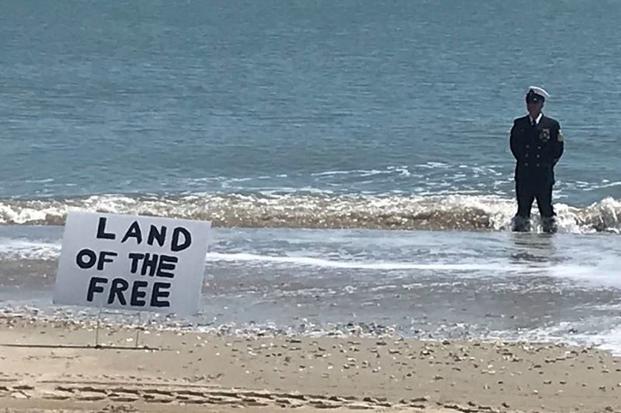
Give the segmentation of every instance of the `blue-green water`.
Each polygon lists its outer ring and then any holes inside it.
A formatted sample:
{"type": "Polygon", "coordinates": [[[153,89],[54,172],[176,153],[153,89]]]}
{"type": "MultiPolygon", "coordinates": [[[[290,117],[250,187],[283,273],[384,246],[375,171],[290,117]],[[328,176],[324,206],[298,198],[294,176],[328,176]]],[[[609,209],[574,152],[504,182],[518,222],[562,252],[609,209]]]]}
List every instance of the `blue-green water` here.
{"type": "MultiPolygon", "coordinates": [[[[412,1],[367,2],[353,1],[191,1],[179,2],[135,1],[117,2],[73,1],[51,2],[5,0],[0,4],[0,216],[3,223],[59,223],[68,207],[94,208],[214,219],[220,225],[265,226],[295,226],[360,227],[418,227],[377,221],[377,216],[356,221],[326,217],[324,225],[294,221],[301,207],[309,202],[343,202],[344,211],[368,210],[378,199],[408,206],[386,214],[411,215],[412,204],[425,213],[437,212],[437,205],[451,205],[450,215],[484,203],[479,215],[494,221],[496,204],[502,206],[502,219],[486,226],[501,229],[513,213],[513,160],[507,146],[512,119],[525,113],[523,95],[529,84],[542,85],[552,94],[543,111],[560,121],[566,137],[566,152],[557,168],[556,198],[566,221],[588,230],[619,229],[621,186],[618,139],[621,122],[618,107],[621,41],[617,32],[621,3],[610,1],[508,2],[412,1]],[[240,194],[265,203],[263,222],[254,216],[236,221],[236,197],[240,194]],[[150,195],[153,205],[144,208],[144,194],[150,195]],[[359,198],[354,206],[343,195],[359,198]],[[274,222],[279,210],[290,211],[274,222]],[[211,210],[220,208],[221,220],[211,210]]],[[[430,228],[462,228],[444,219],[430,228]]]]}

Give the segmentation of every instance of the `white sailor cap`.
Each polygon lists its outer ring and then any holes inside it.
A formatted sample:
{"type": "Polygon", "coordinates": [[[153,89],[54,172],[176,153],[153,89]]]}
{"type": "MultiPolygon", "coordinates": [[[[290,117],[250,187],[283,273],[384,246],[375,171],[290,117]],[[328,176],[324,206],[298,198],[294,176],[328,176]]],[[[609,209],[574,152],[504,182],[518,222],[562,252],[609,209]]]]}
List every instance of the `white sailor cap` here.
{"type": "Polygon", "coordinates": [[[526,100],[535,102],[544,101],[551,96],[549,94],[545,89],[535,86],[530,86],[526,95],[526,100]]]}

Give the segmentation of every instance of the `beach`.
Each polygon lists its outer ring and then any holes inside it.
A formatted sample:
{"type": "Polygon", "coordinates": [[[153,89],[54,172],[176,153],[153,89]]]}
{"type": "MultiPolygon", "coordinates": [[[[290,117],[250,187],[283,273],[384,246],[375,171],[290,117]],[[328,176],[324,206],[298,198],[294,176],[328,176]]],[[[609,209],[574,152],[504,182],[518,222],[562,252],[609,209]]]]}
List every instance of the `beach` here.
{"type": "Polygon", "coordinates": [[[451,413],[462,412],[618,412],[621,405],[621,373],[618,280],[614,257],[619,252],[618,235],[595,234],[590,236],[474,232],[215,228],[206,261],[199,311],[189,316],[54,305],[53,290],[61,245],[61,226],[9,226],[0,228],[0,404],[6,413],[65,412],[285,412],[354,411],[451,413]]]}
{"type": "MultiPolygon", "coordinates": [[[[519,8],[537,12],[518,20],[514,2],[413,1],[197,1],[45,2],[2,0],[0,8],[0,206],[0,413],[341,412],[621,412],[621,190],[618,95],[621,86],[618,30],[621,2],[527,2],[519,8]],[[564,154],[554,161],[553,199],[559,233],[543,234],[538,205],[533,205],[531,233],[510,232],[516,210],[515,161],[509,140],[514,120],[526,116],[525,95],[532,84],[550,92],[542,112],[562,127],[564,154]],[[162,243],[108,226],[67,231],[67,217],[75,211],[210,222],[207,250],[186,270],[167,252],[135,249],[162,243]],[[148,302],[159,313],[147,313],[142,291],[148,254],[160,254],[156,279],[174,278],[189,294],[148,302]],[[84,292],[82,275],[65,284],[67,256],[90,281],[84,292]],[[90,254],[100,252],[97,268],[72,259],[67,251],[90,254]],[[118,293],[104,301],[92,300],[104,283],[118,293]],[[122,303],[123,277],[131,283],[132,298],[122,303]],[[123,249],[102,248],[115,235],[123,249]]],[[[156,298],[168,285],[158,283],[156,298]]]]}
{"type": "Polygon", "coordinates": [[[0,405],[10,412],[100,411],[105,412],[185,412],[274,411],[345,411],[356,410],[410,412],[518,412],[621,412],[621,359],[594,348],[540,343],[489,341],[426,341],[402,338],[396,335],[368,336],[356,334],[318,337],[257,334],[225,334],[143,328],[138,331],[128,327],[102,325],[98,334],[99,348],[95,348],[95,325],[45,320],[24,316],[4,315],[0,320],[0,405]]]}

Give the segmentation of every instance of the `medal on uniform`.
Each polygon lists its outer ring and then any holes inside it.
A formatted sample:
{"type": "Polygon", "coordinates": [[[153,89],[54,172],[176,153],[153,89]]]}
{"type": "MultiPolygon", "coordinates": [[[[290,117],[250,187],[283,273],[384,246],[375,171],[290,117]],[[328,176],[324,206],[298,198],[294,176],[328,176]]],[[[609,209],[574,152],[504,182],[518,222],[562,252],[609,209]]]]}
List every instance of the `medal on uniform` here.
{"type": "Polygon", "coordinates": [[[550,138],[550,129],[543,129],[540,131],[539,138],[540,140],[544,142],[547,142],[550,138]]]}

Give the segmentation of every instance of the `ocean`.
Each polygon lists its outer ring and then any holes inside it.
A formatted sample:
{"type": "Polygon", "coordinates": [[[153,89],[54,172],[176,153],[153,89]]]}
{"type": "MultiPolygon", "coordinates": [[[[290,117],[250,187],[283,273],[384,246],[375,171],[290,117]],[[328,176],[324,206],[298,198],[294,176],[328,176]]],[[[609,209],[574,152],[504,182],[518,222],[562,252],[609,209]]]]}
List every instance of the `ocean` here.
{"type": "Polygon", "coordinates": [[[198,328],[254,329],[313,334],[334,331],[396,332],[420,338],[468,338],[545,339],[598,345],[621,353],[620,292],[621,175],[618,144],[621,117],[617,108],[621,41],[616,34],[621,4],[611,1],[508,2],[410,1],[187,1],[47,2],[6,0],[0,6],[0,307],[5,312],[22,312],[72,318],[93,316],[88,310],[54,307],[51,300],[66,213],[72,209],[208,220],[213,223],[213,241],[207,254],[201,311],[189,320],[169,319],[198,328]],[[554,200],[559,220],[559,234],[542,234],[537,224],[530,234],[512,234],[508,227],[515,210],[512,157],[507,142],[513,119],[525,114],[524,95],[529,85],[540,85],[551,93],[543,112],[561,122],[566,150],[556,169],[554,200]]]}

